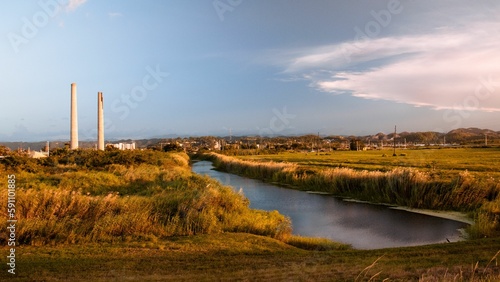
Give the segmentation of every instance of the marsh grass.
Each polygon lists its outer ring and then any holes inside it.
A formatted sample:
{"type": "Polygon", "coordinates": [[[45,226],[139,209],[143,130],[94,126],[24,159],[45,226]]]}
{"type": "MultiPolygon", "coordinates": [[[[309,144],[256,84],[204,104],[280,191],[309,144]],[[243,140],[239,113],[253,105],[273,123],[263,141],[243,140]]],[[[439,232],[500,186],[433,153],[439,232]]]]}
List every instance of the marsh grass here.
{"type": "Polygon", "coordinates": [[[301,249],[317,251],[345,250],[351,249],[351,245],[335,242],[325,238],[320,238],[304,237],[296,235],[292,235],[285,240],[286,243],[290,245],[301,249]]]}
{"type": "Polygon", "coordinates": [[[218,169],[303,190],[327,192],[337,196],[353,198],[366,201],[404,206],[412,208],[443,210],[452,210],[473,213],[477,223],[469,230],[472,237],[500,236],[500,197],[499,199],[500,185],[494,178],[478,178],[466,170],[459,173],[450,180],[444,180],[436,179],[431,173],[408,167],[396,167],[388,171],[357,170],[350,168],[317,168],[299,165],[292,163],[262,162],[247,160],[212,153],[208,155],[218,169]]]}
{"type": "Polygon", "coordinates": [[[289,152],[276,154],[258,155],[238,156],[239,159],[250,160],[256,160],[260,162],[284,162],[296,164],[302,167],[315,168],[328,168],[345,167],[357,170],[380,171],[389,171],[395,168],[400,167],[415,168],[423,172],[427,172],[432,176],[447,180],[454,178],[458,172],[467,170],[472,173],[478,173],[499,179],[500,177],[500,172],[497,167],[500,167],[500,148],[454,148],[452,149],[412,149],[404,150],[405,156],[392,157],[392,150],[350,151],[336,151],[317,154],[311,153],[289,152]]]}
{"type": "MultiPolygon", "coordinates": [[[[118,163],[95,167],[64,164],[49,168],[42,166],[36,167],[36,172],[20,171],[16,173],[17,184],[16,199],[16,215],[19,219],[16,234],[19,244],[40,245],[64,243],[108,242],[142,240],[149,241],[172,236],[178,236],[227,232],[244,232],[284,239],[291,234],[291,224],[289,219],[277,212],[268,212],[249,209],[249,201],[241,195],[207,177],[194,174],[190,171],[187,154],[169,154],[160,152],[130,155],[127,151],[123,157],[117,152],[109,152],[109,158],[118,159],[118,163]]],[[[86,158],[96,158],[90,151],[77,156],[78,161],[84,164],[89,163],[86,158]]],[[[7,243],[7,234],[3,232],[0,236],[0,244],[7,243]]],[[[0,214],[0,220],[6,222],[7,214],[5,208],[0,214]]],[[[0,193],[0,202],[7,203],[7,193],[0,193]]],[[[94,152],[102,158],[108,158],[101,152],[94,152]]],[[[61,160],[68,157],[65,155],[58,155],[61,160]]]]}
{"type": "MultiPolygon", "coordinates": [[[[498,238],[407,248],[361,251],[323,239],[292,236],[289,220],[277,212],[256,211],[248,208],[248,199],[208,178],[191,174],[185,154],[146,153],[142,156],[140,152],[121,155],[117,152],[98,153],[97,157],[88,152],[73,152],[69,155],[61,154],[46,164],[29,163],[30,170],[13,170],[11,164],[0,166],[5,175],[15,172],[18,186],[16,198],[18,223],[16,234],[22,244],[16,247],[19,261],[18,272],[14,277],[5,271],[0,273],[0,280],[27,281],[83,281],[136,280],[146,281],[213,280],[239,280],[278,281],[289,280],[312,281],[337,280],[353,281],[357,276],[360,281],[460,281],[499,281],[498,253],[491,259],[491,254],[500,248],[500,242],[498,238]],[[78,155],[79,164],[70,163],[78,155]],[[113,163],[108,163],[107,158],[114,159],[113,163]]],[[[270,172],[264,165],[258,168],[272,181],[298,181],[317,175],[317,171],[278,163],[270,172]]],[[[480,207],[487,223],[499,213],[500,203],[496,196],[480,207]]],[[[365,172],[357,176],[360,182],[374,177],[379,182],[384,182],[384,174],[365,172]]],[[[427,181],[426,176],[409,172],[401,172],[405,181],[427,181]]],[[[8,253],[5,232],[0,234],[2,252],[8,253]]],[[[353,175],[351,171],[338,171],[328,176],[334,180],[338,177],[335,173],[344,174],[346,178],[353,175]]],[[[391,179],[393,187],[405,186],[397,179],[391,179]]],[[[355,186],[343,178],[347,188],[357,191],[355,186]]],[[[315,181],[321,185],[329,182],[328,177],[315,181]]],[[[6,222],[5,208],[0,213],[0,220],[6,222]]],[[[0,201],[6,203],[6,193],[0,193],[0,201]]],[[[457,183],[468,183],[469,175],[457,183]]],[[[475,187],[463,184],[462,188],[475,187]]]]}
{"type": "Polygon", "coordinates": [[[486,202],[480,207],[476,213],[475,218],[475,224],[469,228],[469,233],[474,237],[480,238],[485,237],[500,237],[500,197],[497,197],[495,200],[486,202]]]}

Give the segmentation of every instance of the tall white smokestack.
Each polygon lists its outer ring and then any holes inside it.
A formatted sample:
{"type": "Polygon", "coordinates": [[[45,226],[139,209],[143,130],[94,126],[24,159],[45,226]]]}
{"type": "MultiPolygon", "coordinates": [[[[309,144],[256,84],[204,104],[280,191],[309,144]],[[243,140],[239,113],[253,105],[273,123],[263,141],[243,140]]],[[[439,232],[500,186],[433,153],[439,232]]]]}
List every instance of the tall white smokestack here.
{"type": "Polygon", "coordinates": [[[103,150],[105,149],[104,144],[104,126],[103,107],[103,96],[102,92],[98,92],[98,150],[103,150]]]}
{"type": "Polygon", "coordinates": [[[78,149],[78,131],[77,110],[77,96],[76,83],[72,83],[71,86],[71,110],[70,131],[70,149],[75,150],[73,149],[78,149]]]}

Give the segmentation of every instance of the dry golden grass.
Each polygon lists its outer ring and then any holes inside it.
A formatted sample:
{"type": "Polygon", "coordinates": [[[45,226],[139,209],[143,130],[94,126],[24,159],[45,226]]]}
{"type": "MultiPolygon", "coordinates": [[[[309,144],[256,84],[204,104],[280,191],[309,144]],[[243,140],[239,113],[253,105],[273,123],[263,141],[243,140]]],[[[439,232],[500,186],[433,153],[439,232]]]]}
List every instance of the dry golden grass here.
{"type": "MultiPolygon", "coordinates": [[[[289,219],[278,213],[250,210],[248,201],[241,195],[213,180],[192,173],[189,166],[187,154],[148,153],[143,154],[137,153],[132,156],[135,161],[127,159],[129,155],[120,156],[120,152],[110,152],[114,158],[119,159],[124,164],[109,164],[104,167],[87,168],[71,165],[63,165],[48,168],[41,166],[37,168],[37,173],[17,172],[16,215],[19,220],[16,232],[18,243],[36,245],[60,243],[131,241],[129,240],[154,240],[171,236],[220,233],[225,232],[246,232],[283,239],[291,233],[291,224],[289,219]]],[[[77,158],[81,163],[87,163],[87,157],[96,162],[95,157],[91,152],[86,152],[77,158]]],[[[7,208],[0,211],[0,220],[7,221],[7,208]]],[[[7,234],[3,232],[0,236],[0,244],[7,242],[7,234]]],[[[7,193],[0,193],[0,202],[7,203],[7,193]]],[[[102,152],[96,152],[101,158],[102,152]]]]}

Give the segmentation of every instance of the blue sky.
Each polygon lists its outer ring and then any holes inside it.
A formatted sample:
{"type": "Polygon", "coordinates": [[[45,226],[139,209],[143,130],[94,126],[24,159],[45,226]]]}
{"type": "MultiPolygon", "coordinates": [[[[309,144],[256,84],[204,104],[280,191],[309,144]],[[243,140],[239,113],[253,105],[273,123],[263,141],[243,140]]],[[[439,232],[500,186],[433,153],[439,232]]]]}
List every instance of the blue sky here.
{"type": "Polygon", "coordinates": [[[241,135],[246,134],[283,135],[317,133],[322,134],[365,135],[391,131],[396,123],[401,131],[447,131],[460,127],[476,127],[500,130],[500,3],[496,1],[402,1],[395,0],[359,1],[288,1],[281,0],[149,1],[41,0],[37,1],[10,1],[2,4],[0,34],[1,84],[0,141],[69,140],[70,83],[78,84],[79,140],[96,140],[97,91],[104,93],[106,139],[130,138],[135,139],[170,135],[241,135]]]}

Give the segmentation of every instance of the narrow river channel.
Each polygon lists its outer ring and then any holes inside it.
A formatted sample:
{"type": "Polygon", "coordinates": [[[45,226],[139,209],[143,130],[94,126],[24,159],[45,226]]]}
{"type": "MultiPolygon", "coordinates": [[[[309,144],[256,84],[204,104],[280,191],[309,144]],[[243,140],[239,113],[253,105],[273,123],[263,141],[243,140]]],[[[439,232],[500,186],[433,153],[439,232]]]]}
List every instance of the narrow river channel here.
{"type": "Polygon", "coordinates": [[[391,247],[413,246],[426,244],[451,242],[461,240],[461,229],[467,228],[468,224],[462,222],[389,208],[386,206],[344,201],[328,195],[311,194],[306,192],[283,188],[256,180],[214,170],[211,162],[201,161],[193,164],[192,168],[195,173],[209,176],[226,185],[232,186],[235,191],[242,189],[243,193],[250,201],[250,208],[265,210],[276,210],[292,219],[293,233],[299,235],[313,237],[322,237],[349,244],[358,249],[377,249],[391,247]]]}

